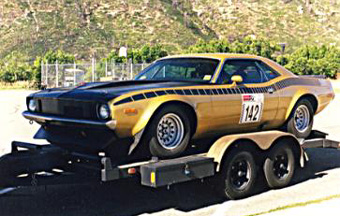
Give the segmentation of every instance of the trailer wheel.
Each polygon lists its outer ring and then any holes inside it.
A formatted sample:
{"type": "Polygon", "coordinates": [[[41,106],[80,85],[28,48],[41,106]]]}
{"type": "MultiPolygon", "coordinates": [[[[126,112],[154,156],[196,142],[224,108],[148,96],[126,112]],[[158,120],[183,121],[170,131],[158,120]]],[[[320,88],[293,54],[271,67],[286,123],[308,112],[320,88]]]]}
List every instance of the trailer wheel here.
{"type": "Polygon", "coordinates": [[[287,186],[290,182],[294,174],[295,164],[295,160],[293,151],[290,145],[282,142],[279,142],[269,151],[268,156],[265,160],[263,168],[265,177],[267,181],[268,186],[271,188],[281,188],[287,186]]]}
{"type": "Polygon", "coordinates": [[[249,196],[252,192],[254,187],[257,174],[256,171],[256,164],[254,158],[250,152],[234,149],[227,156],[222,168],[222,178],[223,186],[222,184],[223,193],[224,197],[231,199],[238,199],[243,198],[249,196]]]}

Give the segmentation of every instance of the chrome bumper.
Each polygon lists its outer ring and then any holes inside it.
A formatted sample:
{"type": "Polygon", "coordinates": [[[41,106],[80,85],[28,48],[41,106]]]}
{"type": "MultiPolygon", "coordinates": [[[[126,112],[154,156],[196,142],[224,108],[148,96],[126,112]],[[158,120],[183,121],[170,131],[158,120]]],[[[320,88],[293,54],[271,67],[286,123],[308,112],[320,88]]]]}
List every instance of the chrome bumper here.
{"type": "Polygon", "coordinates": [[[25,118],[40,123],[52,123],[71,124],[84,125],[93,126],[106,127],[112,130],[116,129],[116,120],[110,120],[105,122],[92,120],[87,120],[70,118],[60,117],[55,116],[47,114],[37,113],[33,113],[28,111],[24,111],[22,114],[25,118]]]}

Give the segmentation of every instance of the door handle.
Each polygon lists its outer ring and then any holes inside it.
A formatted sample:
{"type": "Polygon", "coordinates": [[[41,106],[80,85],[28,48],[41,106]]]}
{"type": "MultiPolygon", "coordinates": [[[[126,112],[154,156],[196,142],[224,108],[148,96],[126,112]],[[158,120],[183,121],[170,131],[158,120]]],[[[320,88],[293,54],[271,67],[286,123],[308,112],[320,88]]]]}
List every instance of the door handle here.
{"type": "Polygon", "coordinates": [[[274,93],[274,89],[272,88],[268,88],[267,92],[270,94],[273,94],[274,93]]]}

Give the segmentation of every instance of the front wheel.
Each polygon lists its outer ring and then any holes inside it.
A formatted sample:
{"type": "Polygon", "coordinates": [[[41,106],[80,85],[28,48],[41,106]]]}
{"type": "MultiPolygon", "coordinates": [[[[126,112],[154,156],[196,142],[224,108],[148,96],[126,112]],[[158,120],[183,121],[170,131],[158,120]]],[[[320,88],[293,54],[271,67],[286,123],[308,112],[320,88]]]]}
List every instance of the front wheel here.
{"type": "Polygon", "coordinates": [[[298,101],[293,110],[287,122],[286,127],[287,131],[293,134],[298,138],[304,138],[308,137],[312,130],[313,124],[313,119],[314,113],[313,108],[310,101],[306,99],[301,99],[303,100],[298,101]]]}
{"type": "Polygon", "coordinates": [[[152,155],[160,157],[174,157],[179,155],[185,151],[189,143],[191,136],[191,130],[190,119],[185,111],[182,107],[173,105],[169,105],[161,109],[153,118],[147,131],[146,139],[149,144],[150,151],[152,155]]]}

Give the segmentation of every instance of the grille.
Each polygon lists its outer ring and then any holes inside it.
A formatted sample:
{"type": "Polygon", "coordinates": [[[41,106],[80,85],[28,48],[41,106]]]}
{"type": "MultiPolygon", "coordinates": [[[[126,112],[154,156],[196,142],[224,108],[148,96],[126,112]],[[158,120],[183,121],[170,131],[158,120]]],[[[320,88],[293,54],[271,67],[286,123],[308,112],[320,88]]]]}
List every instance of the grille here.
{"type": "Polygon", "coordinates": [[[82,119],[97,119],[96,110],[96,106],[97,108],[96,102],[92,102],[76,101],[72,100],[54,99],[41,99],[40,101],[41,107],[41,112],[43,113],[56,115],[66,117],[82,119]]]}

